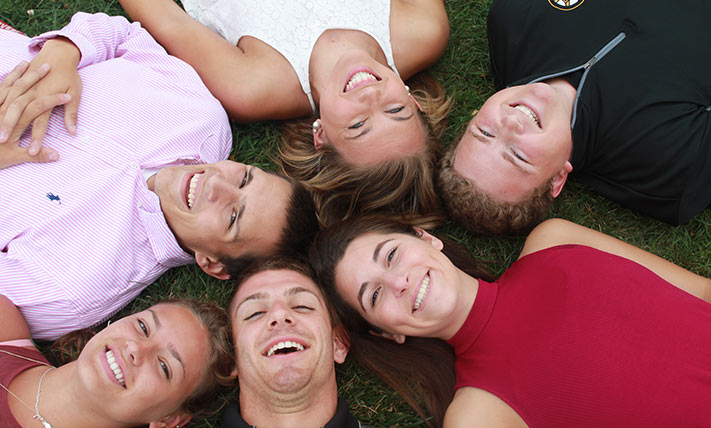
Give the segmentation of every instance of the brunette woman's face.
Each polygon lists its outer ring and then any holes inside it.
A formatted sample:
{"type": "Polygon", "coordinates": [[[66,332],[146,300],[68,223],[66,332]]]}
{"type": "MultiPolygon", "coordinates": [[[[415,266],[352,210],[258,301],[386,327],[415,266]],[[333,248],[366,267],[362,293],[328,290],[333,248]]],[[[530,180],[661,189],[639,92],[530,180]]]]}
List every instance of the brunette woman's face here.
{"type": "Polygon", "coordinates": [[[342,56],[337,63],[326,86],[320,95],[321,128],[314,135],[315,145],[318,150],[324,145],[330,145],[350,164],[357,166],[367,166],[420,153],[425,149],[425,131],[419,117],[418,108],[401,79],[389,68],[376,61],[371,57],[359,51],[342,56]]]}
{"type": "Polygon", "coordinates": [[[370,323],[387,333],[395,335],[445,338],[445,332],[452,324],[461,287],[463,273],[441,252],[443,245],[441,240],[421,230],[420,235],[369,233],[356,238],[347,248],[335,271],[337,292],[370,323]]]}
{"type": "Polygon", "coordinates": [[[209,353],[209,345],[206,329],[189,309],[175,304],[160,304],[113,323],[92,338],[86,345],[77,361],[77,365],[87,401],[95,403],[95,408],[104,413],[106,418],[120,424],[133,426],[159,420],[178,411],[185,400],[196,388],[204,377],[209,353]]]}

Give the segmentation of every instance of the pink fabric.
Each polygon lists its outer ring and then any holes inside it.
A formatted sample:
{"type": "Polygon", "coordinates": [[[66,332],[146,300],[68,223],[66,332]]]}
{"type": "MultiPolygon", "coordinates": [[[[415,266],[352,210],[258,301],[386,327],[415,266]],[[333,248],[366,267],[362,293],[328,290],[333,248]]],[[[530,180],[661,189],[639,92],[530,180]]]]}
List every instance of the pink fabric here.
{"type": "Polygon", "coordinates": [[[504,401],[520,415],[530,428],[669,427],[710,427],[711,421],[711,305],[675,287],[645,268],[631,261],[587,247],[577,246],[560,246],[533,253],[519,260],[493,284],[480,281],[480,289],[467,321],[450,341],[456,352],[457,387],[472,386],[491,392],[504,401]]]}
{"type": "MultiPolygon", "coordinates": [[[[30,326],[33,338],[53,339],[73,330],[93,325],[105,319],[120,309],[169,268],[190,263],[194,260],[180,248],[163,216],[157,195],[148,190],[140,168],[155,168],[174,163],[209,163],[226,159],[232,146],[231,132],[225,111],[204,85],[195,71],[184,62],[168,55],[138,23],[129,24],[125,18],[77,13],[63,30],[42,35],[32,40],[19,34],[0,30],[0,80],[21,60],[31,60],[45,39],[57,35],[66,36],[82,49],[80,72],[83,85],[76,136],[71,136],[64,128],[62,109],[52,114],[44,144],[60,152],[59,162],[40,164],[28,163],[0,170],[0,294],[6,295],[20,310],[30,326]]],[[[21,145],[28,145],[30,134],[25,132],[21,145]]]]}
{"type": "MultiPolygon", "coordinates": [[[[19,374],[25,370],[38,366],[39,364],[1,352],[0,353],[0,383],[5,386],[9,385],[12,380],[19,374]]],[[[10,411],[8,400],[8,394],[5,389],[0,388],[0,425],[4,428],[22,428],[10,411]]],[[[13,346],[0,345],[0,349],[43,362],[48,363],[42,354],[35,349],[31,350],[13,346]]]]}

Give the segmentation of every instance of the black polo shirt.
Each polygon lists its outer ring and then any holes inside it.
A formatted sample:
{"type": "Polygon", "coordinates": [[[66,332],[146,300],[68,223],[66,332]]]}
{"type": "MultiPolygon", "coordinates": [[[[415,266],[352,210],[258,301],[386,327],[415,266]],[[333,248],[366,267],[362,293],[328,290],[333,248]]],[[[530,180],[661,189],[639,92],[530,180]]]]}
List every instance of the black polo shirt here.
{"type": "MultiPolygon", "coordinates": [[[[361,424],[356,418],[351,415],[347,403],[339,397],[336,412],[333,417],[323,428],[366,428],[366,426],[361,424]]],[[[223,418],[222,427],[225,428],[252,428],[252,426],[247,423],[242,419],[240,411],[239,403],[235,402],[226,408],[223,418]]]]}
{"type": "Polygon", "coordinates": [[[711,34],[706,28],[711,14],[711,2],[704,0],[677,2],[654,0],[620,2],[616,0],[571,0],[569,5],[553,0],[494,0],[490,11],[488,25],[491,59],[497,88],[532,82],[536,79],[578,68],[573,72],[561,75],[578,88],[573,127],[572,177],[621,204],[672,224],[687,223],[695,214],[711,205],[711,34]],[[611,47],[598,58],[594,55],[605,47],[611,47]],[[592,65],[580,68],[592,59],[592,65]]]}

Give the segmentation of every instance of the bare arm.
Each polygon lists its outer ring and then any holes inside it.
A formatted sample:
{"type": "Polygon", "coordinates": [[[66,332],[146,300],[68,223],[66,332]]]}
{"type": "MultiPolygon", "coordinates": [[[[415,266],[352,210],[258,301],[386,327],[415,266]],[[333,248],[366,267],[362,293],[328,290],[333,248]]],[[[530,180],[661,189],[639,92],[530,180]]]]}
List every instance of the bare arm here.
{"type": "Polygon", "coordinates": [[[396,65],[401,76],[404,80],[435,63],[445,50],[449,36],[449,22],[442,0],[393,0],[391,4],[391,12],[390,23],[393,54],[396,65]]]}
{"type": "Polygon", "coordinates": [[[527,428],[526,424],[514,410],[503,401],[489,392],[474,387],[465,387],[457,390],[453,400],[446,412],[443,427],[449,428],[527,428]]]}
{"type": "Polygon", "coordinates": [[[562,219],[552,219],[544,222],[535,228],[528,237],[521,253],[520,257],[542,249],[564,244],[578,244],[588,246],[632,260],[649,269],[667,281],[681,289],[707,302],[711,302],[711,280],[700,276],[662,258],[612,237],[562,219]]]}
{"type": "Polygon", "coordinates": [[[172,0],[119,0],[122,6],[133,20],[139,21],[168,52],[190,64],[198,73],[208,88],[234,119],[245,122],[258,120],[295,118],[306,115],[311,111],[309,103],[301,88],[295,73],[287,61],[276,51],[269,46],[255,39],[235,46],[191,17],[172,0]]]}
{"type": "Polygon", "coordinates": [[[0,323],[3,327],[0,331],[0,342],[19,339],[30,339],[30,330],[23,316],[17,308],[8,298],[3,295],[0,295],[0,323]]]}

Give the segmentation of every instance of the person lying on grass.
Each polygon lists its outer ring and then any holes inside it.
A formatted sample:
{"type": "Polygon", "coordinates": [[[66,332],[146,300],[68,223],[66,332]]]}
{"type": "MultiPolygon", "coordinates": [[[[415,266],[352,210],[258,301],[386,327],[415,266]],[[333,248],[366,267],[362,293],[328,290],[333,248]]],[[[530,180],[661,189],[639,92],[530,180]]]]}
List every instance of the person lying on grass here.
{"type": "Polygon", "coordinates": [[[281,256],[255,262],[236,278],[235,290],[227,311],[232,321],[237,366],[234,371],[239,383],[239,399],[227,408],[223,420],[223,428],[241,428],[253,426],[352,428],[366,427],[350,414],[347,403],[338,398],[334,363],[343,363],[348,352],[348,339],[314,281],[310,267],[302,261],[281,256]]]}
{"type": "Polygon", "coordinates": [[[606,235],[557,218],[540,224],[528,237],[518,260],[495,281],[460,246],[419,229],[381,217],[367,217],[337,224],[318,234],[309,253],[319,282],[351,336],[353,352],[413,403],[427,403],[436,424],[448,427],[494,426],[499,427],[596,427],[703,426],[711,419],[711,408],[698,398],[711,395],[711,329],[711,281],[647,252],[606,235]]]}
{"type": "MultiPolygon", "coordinates": [[[[30,331],[18,309],[5,297],[0,295],[0,321],[3,326],[0,337],[0,425],[7,428],[58,427],[129,427],[140,426],[177,428],[185,425],[194,417],[213,409],[219,393],[233,381],[230,372],[233,360],[228,319],[223,310],[213,303],[201,303],[185,299],[165,301],[112,323],[89,339],[76,360],[57,367],[52,366],[30,341],[30,331]]],[[[61,343],[73,350],[74,342],[83,340],[83,334],[62,338],[61,343]]]]}
{"type": "Polygon", "coordinates": [[[260,120],[305,118],[287,125],[278,162],[287,175],[304,183],[314,195],[322,224],[365,210],[385,210],[394,215],[411,214],[442,215],[438,196],[433,186],[436,155],[450,104],[441,86],[434,79],[410,78],[436,61],[443,54],[449,35],[449,25],[443,0],[371,0],[358,2],[356,12],[352,2],[337,0],[237,1],[227,0],[207,2],[183,0],[184,10],[172,0],[119,0],[128,15],[143,25],[169,52],[191,64],[234,119],[241,122],[260,120]]]}
{"type": "Polygon", "coordinates": [[[0,29],[0,90],[2,123],[10,123],[7,142],[0,144],[0,181],[4,184],[0,197],[0,292],[20,308],[35,338],[52,339],[70,331],[94,325],[114,314],[169,268],[196,262],[207,274],[224,279],[254,257],[303,247],[317,227],[312,200],[302,186],[253,166],[227,160],[233,142],[226,113],[189,65],[167,54],[138,23],[130,24],[125,18],[77,13],[65,28],[33,38],[0,29]],[[49,113],[54,105],[70,101],[65,94],[56,94],[61,82],[82,82],[82,91],[76,127],[66,127],[60,110],[49,113]],[[40,160],[49,152],[59,158],[47,163],[18,162],[40,160]],[[31,132],[22,132],[32,119],[36,119],[31,132]],[[40,142],[40,152],[32,156],[32,145],[40,142]]]}
{"type": "Polygon", "coordinates": [[[498,91],[482,105],[469,123],[458,142],[450,146],[441,161],[439,179],[442,195],[452,219],[475,233],[500,234],[525,233],[542,219],[565,186],[568,176],[626,207],[674,225],[684,224],[711,205],[711,133],[709,129],[711,105],[711,82],[709,56],[696,54],[707,49],[711,41],[705,17],[711,15],[711,3],[699,1],[681,4],[655,0],[644,3],[584,0],[561,6],[554,2],[494,1],[489,12],[488,29],[492,68],[498,91]]]}

